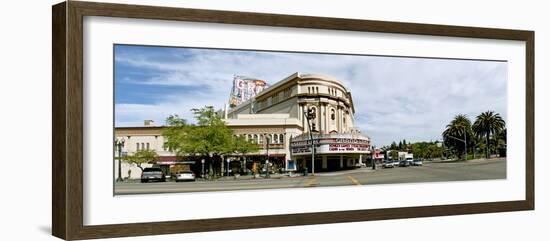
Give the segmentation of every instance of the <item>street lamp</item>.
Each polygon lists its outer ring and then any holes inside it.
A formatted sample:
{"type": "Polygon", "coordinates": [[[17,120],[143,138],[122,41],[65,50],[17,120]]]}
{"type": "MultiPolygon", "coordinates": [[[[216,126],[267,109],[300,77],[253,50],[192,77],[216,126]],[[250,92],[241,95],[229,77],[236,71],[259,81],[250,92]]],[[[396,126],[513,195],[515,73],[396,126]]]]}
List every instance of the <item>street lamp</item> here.
{"type": "Polygon", "coordinates": [[[266,140],[266,154],[267,158],[265,162],[266,168],[266,178],[268,178],[270,177],[269,168],[269,149],[270,139],[267,134],[264,134],[264,136],[266,140]]]}
{"type": "Polygon", "coordinates": [[[229,178],[230,173],[229,175],[230,166],[229,165],[231,161],[230,158],[227,158],[227,175],[229,178]]]}
{"type": "Polygon", "coordinates": [[[201,177],[204,178],[205,170],[205,164],[204,166],[205,162],[205,159],[201,159],[202,168],[201,171],[201,177]]]}
{"type": "Polygon", "coordinates": [[[311,172],[314,177],[315,174],[315,162],[314,164],[315,156],[315,148],[313,138],[311,125],[310,121],[315,118],[315,114],[314,109],[310,108],[309,108],[303,112],[304,116],[307,120],[309,133],[310,135],[311,147],[312,161],[312,168],[311,172]]]}
{"type": "Polygon", "coordinates": [[[371,156],[372,162],[372,170],[375,170],[376,169],[375,156],[374,158],[375,152],[375,146],[372,146],[372,152],[371,156]]]}
{"type": "Polygon", "coordinates": [[[118,178],[115,180],[118,182],[122,182],[123,180],[121,172],[122,153],[122,149],[124,146],[125,141],[124,138],[119,138],[121,139],[116,138],[118,139],[115,139],[115,146],[117,147],[118,153],[118,178]]]}

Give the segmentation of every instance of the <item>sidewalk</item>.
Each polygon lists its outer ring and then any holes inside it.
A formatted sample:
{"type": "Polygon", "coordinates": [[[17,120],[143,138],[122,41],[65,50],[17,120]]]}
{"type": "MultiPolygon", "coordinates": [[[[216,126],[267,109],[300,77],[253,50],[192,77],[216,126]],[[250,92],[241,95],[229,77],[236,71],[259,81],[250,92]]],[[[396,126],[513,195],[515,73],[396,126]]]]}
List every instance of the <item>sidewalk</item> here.
{"type": "Polygon", "coordinates": [[[228,181],[233,180],[237,181],[242,180],[266,180],[275,179],[290,178],[303,177],[303,173],[294,173],[290,176],[289,174],[270,174],[270,177],[268,178],[265,177],[265,174],[261,175],[258,177],[254,177],[254,175],[242,175],[237,177],[235,176],[226,176],[220,177],[215,180],[222,181],[228,181]]]}
{"type": "MultiPolygon", "coordinates": [[[[305,176],[300,172],[296,172],[289,175],[288,173],[282,174],[270,174],[270,178],[266,178],[264,173],[256,178],[254,175],[241,175],[237,177],[235,176],[225,176],[219,177],[215,179],[210,180],[204,179],[197,177],[196,182],[213,182],[222,181],[224,182],[252,180],[262,181],[292,178],[297,178],[310,177],[313,175],[309,172],[307,176],[305,176]]],[[[357,173],[361,173],[376,172],[370,167],[363,167],[363,168],[347,170],[336,171],[326,172],[316,172],[314,176],[332,176],[347,175],[357,173]]],[[[130,183],[136,183],[140,182],[140,179],[127,179],[123,182],[130,183]]],[[[174,180],[167,178],[166,182],[174,182],[174,180]]],[[[376,168],[381,170],[381,166],[376,168]]]]}
{"type": "MultiPolygon", "coordinates": [[[[224,176],[212,181],[228,181],[251,180],[266,180],[281,179],[292,178],[309,177],[313,175],[310,172],[307,177],[302,174],[304,173],[293,173],[292,175],[286,174],[271,174],[269,178],[265,178],[265,174],[255,178],[253,175],[239,176],[240,177],[231,176],[224,176]]],[[[357,173],[365,173],[377,171],[369,167],[365,167],[363,168],[355,169],[339,171],[323,172],[316,172],[314,176],[332,176],[347,175],[357,173]]],[[[383,167],[377,167],[378,169],[383,167]]],[[[198,182],[201,179],[197,179],[198,182]]]]}

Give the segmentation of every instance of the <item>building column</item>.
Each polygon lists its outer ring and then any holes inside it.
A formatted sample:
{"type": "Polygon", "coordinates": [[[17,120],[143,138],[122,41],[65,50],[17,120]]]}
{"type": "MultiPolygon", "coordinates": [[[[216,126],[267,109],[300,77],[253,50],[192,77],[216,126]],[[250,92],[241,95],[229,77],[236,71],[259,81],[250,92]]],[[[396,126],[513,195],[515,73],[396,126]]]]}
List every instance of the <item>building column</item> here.
{"type": "Polygon", "coordinates": [[[328,119],[329,115],[328,111],[328,107],[326,103],[323,103],[323,108],[325,111],[324,110],[325,116],[324,115],[323,120],[325,120],[325,125],[323,130],[325,134],[328,134],[329,130],[329,124],[328,119]]]}
{"type": "Polygon", "coordinates": [[[299,114],[301,119],[302,125],[304,131],[302,132],[304,133],[308,132],[308,130],[307,121],[305,117],[304,118],[305,105],[301,104],[300,107],[300,114],[299,114]]]}
{"type": "Polygon", "coordinates": [[[322,156],[322,169],[327,169],[327,156],[322,156]]]}
{"type": "Polygon", "coordinates": [[[343,160],[343,156],[341,155],[340,155],[340,168],[343,168],[343,162],[344,164],[343,160]]]}
{"type": "MultiPolygon", "coordinates": [[[[285,152],[285,159],[286,161],[291,160],[292,156],[291,157],[290,143],[290,139],[291,133],[290,135],[285,131],[284,135],[283,144],[282,142],[285,152]]],[[[296,159],[296,165],[298,164],[296,159]]]]}
{"type": "Polygon", "coordinates": [[[325,119],[326,113],[324,104],[321,103],[319,107],[319,116],[320,120],[319,133],[324,134],[326,130],[326,121],[325,119]]]}
{"type": "Polygon", "coordinates": [[[299,116],[299,120],[303,121],[302,122],[303,124],[304,118],[305,120],[303,112],[305,111],[305,108],[304,104],[300,104],[299,107],[299,112],[300,110],[299,116]]]}
{"type": "Polygon", "coordinates": [[[342,123],[343,116],[343,111],[341,107],[338,107],[338,111],[336,112],[338,112],[337,116],[338,124],[338,132],[340,133],[344,132],[343,127],[343,121],[342,123]]]}

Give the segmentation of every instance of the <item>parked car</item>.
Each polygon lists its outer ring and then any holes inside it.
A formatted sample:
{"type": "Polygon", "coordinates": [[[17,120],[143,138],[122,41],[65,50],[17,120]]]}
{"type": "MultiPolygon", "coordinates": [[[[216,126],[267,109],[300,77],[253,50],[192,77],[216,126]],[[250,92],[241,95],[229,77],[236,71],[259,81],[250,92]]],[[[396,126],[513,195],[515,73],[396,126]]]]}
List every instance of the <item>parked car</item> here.
{"type": "Polygon", "coordinates": [[[409,161],[405,160],[403,160],[399,162],[399,167],[406,167],[410,166],[410,165],[409,161]]]}
{"type": "Polygon", "coordinates": [[[399,160],[393,160],[393,166],[399,166],[400,162],[399,160]]]}
{"type": "Polygon", "coordinates": [[[412,165],[415,166],[422,166],[423,164],[421,160],[420,159],[416,159],[415,161],[414,159],[412,165]]]}
{"type": "Polygon", "coordinates": [[[393,168],[394,166],[394,165],[393,161],[389,160],[388,161],[384,161],[383,166],[385,168],[393,168]]]}
{"type": "Polygon", "coordinates": [[[173,176],[175,176],[175,180],[176,182],[185,181],[195,181],[195,174],[191,171],[182,171],[177,173],[173,176]]]}
{"type": "Polygon", "coordinates": [[[142,173],[141,177],[141,181],[142,183],[152,181],[157,181],[164,182],[166,181],[166,177],[162,169],[158,168],[145,168],[142,173]]]}

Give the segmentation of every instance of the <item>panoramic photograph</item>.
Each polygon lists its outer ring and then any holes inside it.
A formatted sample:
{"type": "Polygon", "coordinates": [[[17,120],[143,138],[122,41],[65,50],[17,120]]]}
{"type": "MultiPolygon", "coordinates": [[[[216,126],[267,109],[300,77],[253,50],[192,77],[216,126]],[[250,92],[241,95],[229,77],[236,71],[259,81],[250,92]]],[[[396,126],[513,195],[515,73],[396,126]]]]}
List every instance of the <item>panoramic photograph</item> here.
{"type": "Polygon", "coordinates": [[[434,58],[410,56],[391,56],[201,48],[114,44],[114,103],[113,178],[115,195],[251,190],[266,189],[332,187],[343,186],[487,180],[506,179],[508,62],[499,60],[434,58]]]}

